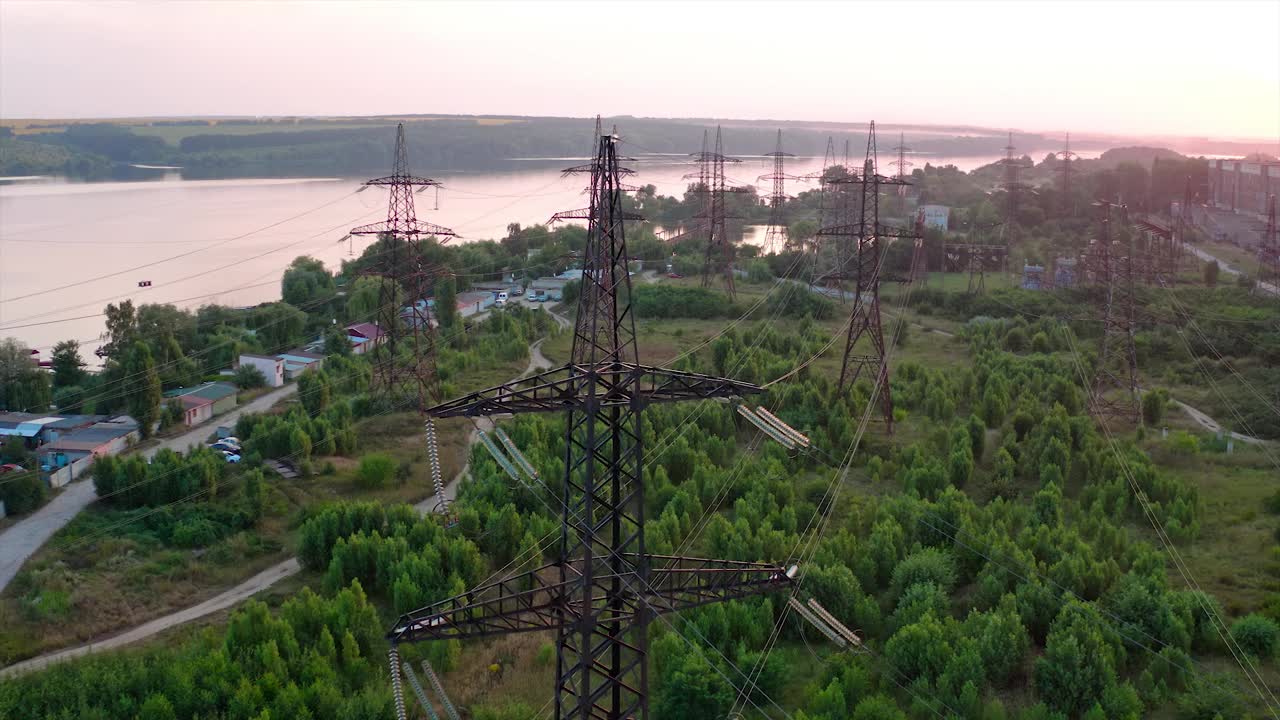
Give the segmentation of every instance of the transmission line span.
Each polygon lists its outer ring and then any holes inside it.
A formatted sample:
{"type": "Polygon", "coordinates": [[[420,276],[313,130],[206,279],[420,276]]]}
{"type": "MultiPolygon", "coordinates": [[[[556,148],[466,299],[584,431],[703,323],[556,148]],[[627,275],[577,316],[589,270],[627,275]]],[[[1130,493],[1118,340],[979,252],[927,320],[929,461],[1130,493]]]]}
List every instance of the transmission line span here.
{"type": "Polygon", "coordinates": [[[777,565],[651,555],[645,551],[641,429],[642,410],[651,403],[739,396],[761,391],[755,384],[639,364],[632,307],[616,134],[601,134],[593,163],[569,171],[590,173],[591,183],[587,241],[583,253],[583,281],[569,364],[428,408],[431,417],[475,417],[511,413],[568,411],[561,536],[556,560],[549,565],[493,583],[401,616],[387,636],[393,644],[436,639],[454,639],[529,631],[557,631],[555,718],[648,718],[647,626],[655,615],[789,587],[792,573],[777,565]]]}

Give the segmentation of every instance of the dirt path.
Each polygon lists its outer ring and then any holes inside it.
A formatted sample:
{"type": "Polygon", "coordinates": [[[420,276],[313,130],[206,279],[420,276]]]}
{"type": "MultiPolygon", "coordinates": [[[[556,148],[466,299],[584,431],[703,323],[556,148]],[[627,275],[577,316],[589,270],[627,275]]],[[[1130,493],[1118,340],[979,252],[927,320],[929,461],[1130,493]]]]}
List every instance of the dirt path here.
{"type": "Polygon", "coordinates": [[[163,631],[235,605],[281,580],[298,572],[300,568],[295,557],[267,569],[243,583],[204,602],[169,615],[156,619],[107,639],[25,660],[0,670],[0,678],[12,677],[43,669],[55,663],[124,646],[152,636],[163,631]]]}
{"type": "MultiPolygon", "coordinates": [[[[1211,432],[1223,432],[1221,425],[1205,413],[1181,401],[1172,400],[1178,406],[1198,424],[1211,432]]],[[[1235,432],[1228,432],[1230,436],[1243,442],[1253,444],[1261,444],[1266,442],[1265,440],[1235,432]]]]}
{"type": "MultiPolygon", "coordinates": [[[[86,477],[68,485],[58,496],[45,506],[0,534],[0,590],[4,589],[27,560],[57,532],[97,498],[92,481],[86,477]]],[[[217,426],[234,423],[242,413],[266,410],[279,401],[295,393],[298,387],[292,384],[263,395],[242,407],[214,419],[181,435],[166,439],[142,451],[143,457],[150,458],[163,447],[185,453],[190,447],[200,445],[217,426]]]]}
{"type": "MultiPolygon", "coordinates": [[[[202,603],[156,619],[106,639],[28,659],[0,670],[0,678],[11,677],[43,669],[54,663],[117,648],[143,640],[164,631],[230,607],[243,601],[300,571],[300,567],[296,558],[291,558],[265,570],[242,583],[202,603]]],[[[517,379],[552,367],[551,362],[540,352],[544,337],[530,346],[530,362],[517,379]]],[[[457,485],[469,472],[469,459],[460,472],[445,485],[445,495],[451,503],[456,497],[457,485]]],[[[416,510],[425,515],[433,511],[438,498],[432,494],[415,505],[416,510]]],[[[487,432],[492,431],[493,423],[489,418],[477,418],[477,424],[487,432]]],[[[473,428],[468,438],[467,453],[478,440],[477,428],[473,428]]],[[[568,320],[547,309],[561,326],[568,326],[568,320]]],[[[207,435],[208,427],[201,431],[207,435]]]]}

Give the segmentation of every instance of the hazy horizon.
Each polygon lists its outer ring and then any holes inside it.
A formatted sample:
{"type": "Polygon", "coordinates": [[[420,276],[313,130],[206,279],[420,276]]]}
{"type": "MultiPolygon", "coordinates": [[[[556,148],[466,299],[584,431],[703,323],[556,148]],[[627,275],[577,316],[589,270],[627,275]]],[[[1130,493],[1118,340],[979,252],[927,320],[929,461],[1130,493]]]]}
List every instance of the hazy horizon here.
{"type": "Polygon", "coordinates": [[[1275,142],[1280,139],[1280,2],[1216,3],[1212,12],[1188,3],[935,3],[626,3],[555,3],[270,3],[32,2],[8,0],[0,5],[0,117],[67,119],[127,117],[450,114],[588,117],[598,114],[661,118],[687,118],[974,126],[1047,133],[1100,134],[1275,142]],[[619,43],[596,58],[578,40],[601,27],[618,28],[619,43]],[[1228,51],[1210,52],[1205,45],[1216,40],[1228,51]]]}

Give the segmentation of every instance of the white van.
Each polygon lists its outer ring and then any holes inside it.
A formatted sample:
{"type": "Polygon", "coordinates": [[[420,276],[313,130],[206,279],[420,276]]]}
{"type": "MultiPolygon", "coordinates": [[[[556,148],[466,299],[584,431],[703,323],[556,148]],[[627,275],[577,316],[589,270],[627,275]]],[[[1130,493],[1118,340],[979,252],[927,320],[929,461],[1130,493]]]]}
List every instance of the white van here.
{"type": "Polygon", "coordinates": [[[497,294],[496,305],[500,306],[504,306],[508,303],[509,299],[509,293],[506,291],[502,291],[497,294]]]}

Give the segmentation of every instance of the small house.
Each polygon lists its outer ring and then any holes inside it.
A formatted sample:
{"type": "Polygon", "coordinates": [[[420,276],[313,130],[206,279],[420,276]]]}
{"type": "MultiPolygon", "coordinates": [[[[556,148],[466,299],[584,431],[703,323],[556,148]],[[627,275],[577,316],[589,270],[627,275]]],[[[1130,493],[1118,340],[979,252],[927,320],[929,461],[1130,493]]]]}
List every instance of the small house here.
{"type": "Polygon", "coordinates": [[[76,430],[43,447],[40,454],[41,469],[48,473],[48,481],[51,487],[61,487],[76,478],[85,471],[96,457],[118,454],[140,439],[137,422],[117,422],[107,421],[76,430]]]}
{"type": "Polygon", "coordinates": [[[284,361],[284,371],[286,379],[293,380],[301,373],[309,369],[321,369],[324,359],[324,355],[299,348],[280,353],[277,357],[284,361]]]}
{"type": "Polygon", "coordinates": [[[217,415],[234,409],[237,404],[237,388],[227,383],[217,382],[209,382],[193,388],[185,388],[167,391],[164,397],[178,400],[184,408],[184,424],[191,426],[199,425],[217,415]]]}
{"type": "Polygon", "coordinates": [[[529,287],[529,294],[533,299],[541,301],[559,301],[563,299],[563,288],[571,279],[558,277],[545,277],[534,280],[529,287]]]}
{"type": "Polygon", "coordinates": [[[364,354],[381,343],[385,335],[382,329],[375,323],[364,322],[366,323],[357,323],[346,326],[347,335],[352,344],[353,354],[364,354]]]}
{"type": "Polygon", "coordinates": [[[271,387],[280,387],[285,383],[284,360],[278,357],[244,353],[239,356],[237,367],[246,366],[256,367],[265,376],[267,385],[271,387]]]}

